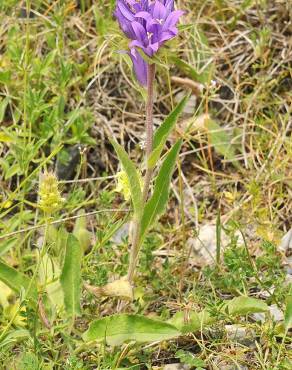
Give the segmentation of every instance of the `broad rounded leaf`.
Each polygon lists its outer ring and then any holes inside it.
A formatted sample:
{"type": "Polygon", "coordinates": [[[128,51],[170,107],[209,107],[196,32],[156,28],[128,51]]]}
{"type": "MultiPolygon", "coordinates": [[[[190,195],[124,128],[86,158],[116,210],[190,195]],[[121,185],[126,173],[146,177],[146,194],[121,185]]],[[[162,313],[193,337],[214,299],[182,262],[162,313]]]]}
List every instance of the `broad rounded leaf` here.
{"type": "Polygon", "coordinates": [[[264,301],[254,298],[242,296],[240,297],[236,297],[229,301],[226,305],[227,312],[231,315],[244,315],[252,313],[257,313],[264,312],[268,311],[268,306],[264,301]]]}
{"type": "Polygon", "coordinates": [[[192,311],[186,314],[185,312],[181,311],[177,313],[167,322],[174,326],[181,331],[182,334],[198,331],[212,324],[216,321],[216,318],[211,316],[207,310],[202,310],[204,311],[198,312],[192,311]]]}

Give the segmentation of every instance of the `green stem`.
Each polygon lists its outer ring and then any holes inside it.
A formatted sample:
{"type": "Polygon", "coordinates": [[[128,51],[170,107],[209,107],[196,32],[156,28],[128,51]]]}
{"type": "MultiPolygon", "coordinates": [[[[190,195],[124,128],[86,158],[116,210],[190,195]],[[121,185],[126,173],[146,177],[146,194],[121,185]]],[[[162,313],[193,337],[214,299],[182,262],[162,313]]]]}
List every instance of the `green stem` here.
{"type": "MultiPolygon", "coordinates": [[[[143,196],[143,200],[144,206],[147,201],[149,193],[152,176],[153,172],[153,169],[148,168],[147,164],[153,148],[153,114],[154,92],[155,66],[155,64],[151,64],[147,66],[148,70],[147,90],[146,113],[146,171],[144,179],[143,196]]],[[[141,244],[140,241],[140,237],[141,219],[134,218],[133,223],[132,242],[128,272],[127,276],[129,281],[132,282],[134,275],[138,259],[138,256],[141,244]]]]}

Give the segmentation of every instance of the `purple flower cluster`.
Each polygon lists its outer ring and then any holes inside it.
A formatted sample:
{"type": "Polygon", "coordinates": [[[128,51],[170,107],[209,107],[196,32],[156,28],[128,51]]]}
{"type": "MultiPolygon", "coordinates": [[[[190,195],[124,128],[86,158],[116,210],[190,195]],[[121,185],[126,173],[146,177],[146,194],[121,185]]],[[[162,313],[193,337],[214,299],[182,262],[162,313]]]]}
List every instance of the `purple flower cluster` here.
{"type": "Polygon", "coordinates": [[[151,58],[167,40],[174,38],[178,32],[176,26],[180,17],[184,13],[179,10],[174,10],[174,0],[118,0],[114,14],[117,19],[122,30],[128,38],[132,40],[129,45],[130,49],[129,54],[132,60],[134,68],[138,81],[143,85],[147,85],[147,64],[136,49],[141,48],[145,54],[151,58]]]}

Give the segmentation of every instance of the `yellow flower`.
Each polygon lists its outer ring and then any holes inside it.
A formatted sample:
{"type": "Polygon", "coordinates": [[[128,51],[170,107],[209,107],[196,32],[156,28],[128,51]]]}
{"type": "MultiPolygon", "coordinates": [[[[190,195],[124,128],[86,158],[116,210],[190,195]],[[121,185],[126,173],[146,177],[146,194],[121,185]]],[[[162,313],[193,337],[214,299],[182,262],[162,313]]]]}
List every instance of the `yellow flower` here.
{"type": "Polygon", "coordinates": [[[56,176],[52,173],[46,172],[41,177],[40,185],[39,190],[39,206],[43,211],[45,213],[51,214],[61,208],[61,207],[65,199],[62,198],[58,189],[58,181],[56,176]]]}
{"type": "MultiPolygon", "coordinates": [[[[125,171],[123,170],[122,170],[117,173],[117,186],[115,190],[117,192],[121,193],[126,201],[129,201],[131,198],[130,186],[129,185],[128,177],[125,171]]],[[[143,182],[141,174],[139,172],[139,178],[140,184],[141,190],[143,186],[143,182]]]]}

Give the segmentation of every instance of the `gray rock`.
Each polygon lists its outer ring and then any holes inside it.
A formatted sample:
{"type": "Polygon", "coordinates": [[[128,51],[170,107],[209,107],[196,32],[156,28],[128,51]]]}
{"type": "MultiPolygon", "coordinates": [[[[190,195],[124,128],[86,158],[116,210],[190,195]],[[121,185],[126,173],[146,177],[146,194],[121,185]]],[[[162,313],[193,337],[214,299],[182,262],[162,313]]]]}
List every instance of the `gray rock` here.
{"type": "Polygon", "coordinates": [[[289,250],[287,249],[292,249],[292,227],[284,236],[281,241],[279,248],[281,251],[286,252],[289,250]]]}
{"type": "Polygon", "coordinates": [[[178,363],[174,364],[170,364],[166,365],[161,369],[166,370],[187,370],[191,369],[190,366],[178,363]]]}
{"type": "MultiPolygon", "coordinates": [[[[276,304],[272,304],[274,305],[269,306],[269,311],[270,315],[275,322],[279,322],[284,320],[284,315],[282,311],[278,308],[276,304]]],[[[253,319],[256,321],[264,322],[265,320],[265,314],[263,313],[256,313],[252,315],[253,319]]]]}
{"type": "MultiPolygon", "coordinates": [[[[215,262],[216,254],[216,241],[217,237],[216,232],[216,225],[212,224],[206,224],[201,227],[199,233],[198,237],[193,237],[188,239],[187,243],[189,247],[191,247],[194,255],[200,262],[201,264],[205,265],[209,265],[215,262]]],[[[221,250],[223,251],[230,241],[230,239],[222,229],[221,231],[221,250]]],[[[240,234],[238,236],[239,244],[243,244],[243,240],[240,234]]]]}
{"type": "Polygon", "coordinates": [[[253,330],[243,326],[234,324],[235,325],[225,325],[225,327],[227,338],[233,342],[239,343],[247,346],[251,346],[254,345],[255,338],[256,334],[253,330]]]}
{"type": "Polygon", "coordinates": [[[126,237],[128,237],[129,234],[130,222],[123,224],[113,236],[111,239],[112,242],[118,245],[118,244],[122,244],[126,237]]]}

